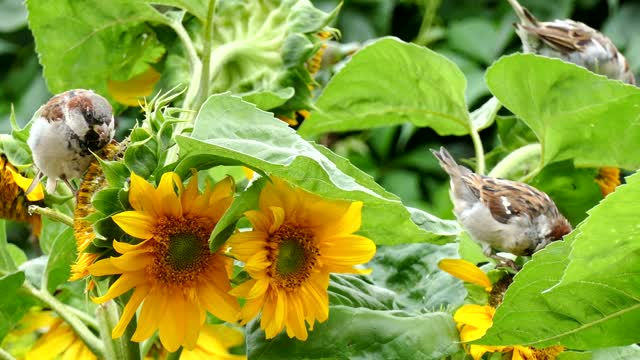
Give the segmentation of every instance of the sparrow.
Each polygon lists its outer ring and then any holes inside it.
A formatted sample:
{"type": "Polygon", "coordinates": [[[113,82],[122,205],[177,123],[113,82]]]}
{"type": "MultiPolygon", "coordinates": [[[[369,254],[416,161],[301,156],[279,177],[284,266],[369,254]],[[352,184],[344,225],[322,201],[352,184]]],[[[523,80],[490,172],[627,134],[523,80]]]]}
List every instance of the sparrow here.
{"type": "Polygon", "coordinates": [[[517,0],[508,0],[519,19],[521,23],[514,23],[516,31],[522,42],[524,53],[531,53],[564,60],[586,68],[591,71],[609,78],[622,81],[629,84],[635,85],[635,78],[626,59],[617,49],[610,39],[598,31],[582,23],[567,19],[548,22],[540,22],[525,8],[521,6],[517,0]]]}
{"type": "Polygon", "coordinates": [[[475,242],[481,244],[485,255],[496,258],[494,250],[511,253],[515,255],[530,255],[543,248],[551,242],[560,239],[573,230],[565,217],[560,213],[555,204],[547,194],[524,183],[480,175],[457,163],[445,148],[441,147],[439,151],[431,150],[444,170],[450,177],[450,196],[454,206],[454,212],[460,224],[475,242]]]}
{"type": "Polygon", "coordinates": [[[69,179],[81,177],[89,166],[94,157],[92,153],[98,152],[113,140],[114,132],[114,120],[111,106],[106,99],[90,90],[74,89],[54,96],[44,105],[39,109],[33,122],[27,142],[32,152],[34,162],[39,171],[26,193],[30,192],[43,176],[47,176],[46,191],[52,194],[56,188],[58,179],[62,180],[74,191],[69,179]]]}

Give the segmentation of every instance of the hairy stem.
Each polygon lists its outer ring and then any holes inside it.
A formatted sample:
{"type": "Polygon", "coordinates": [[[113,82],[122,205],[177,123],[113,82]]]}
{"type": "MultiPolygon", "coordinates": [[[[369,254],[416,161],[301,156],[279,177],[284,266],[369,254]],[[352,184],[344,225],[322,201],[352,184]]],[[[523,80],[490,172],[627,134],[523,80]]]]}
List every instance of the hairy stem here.
{"type": "Polygon", "coordinates": [[[182,43],[186,51],[186,54],[191,67],[191,79],[187,93],[185,96],[184,107],[189,109],[198,92],[200,79],[202,70],[202,63],[198,55],[191,39],[188,33],[180,21],[175,20],[170,23],[171,28],[175,31],[182,43]]]}
{"type": "Polygon", "coordinates": [[[109,301],[100,305],[99,305],[95,312],[100,324],[100,336],[104,339],[106,351],[105,359],[110,360],[137,360],[141,358],[139,350],[138,344],[131,341],[130,337],[124,336],[116,339],[112,339],[112,331],[118,323],[120,315],[118,305],[113,301],[109,301]]]}
{"type": "MultiPolygon", "coordinates": [[[[512,152],[494,167],[489,174],[489,176],[496,177],[506,178],[524,163],[527,163],[536,158],[541,158],[541,144],[528,144],[512,152]]],[[[540,165],[525,177],[529,180],[539,172],[540,165]]]]}
{"type": "Polygon", "coordinates": [[[94,354],[96,354],[99,358],[104,357],[104,347],[100,339],[95,336],[83,322],[70,311],[66,305],[58,300],[44,289],[37,289],[25,281],[23,286],[32,296],[46,304],[62,318],[74,331],[94,354]]]}
{"type": "Polygon", "coordinates": [[[476,159],[476,173],[483,175],[485,171],[485,162],[483,145],[480,137],[478,132],[471,123],[469,127],[470,129],[470,134],[474,147],[476,159]]]}
{"type": "Polygon", "coordinates": [[[70,217],[63,213],[57,210],[50,208],[46,208],[40,207],[36,205],[29,205],[28,210],[29,214],[38,214],[49,218],[54,221],[62,223],[70,227],[74,227],[74,220],[70,217]]]}
{"type": "Polygon", "coordinates": [[[214,25],[214,17],[216,4],[215,0],[209,0],[209,4],[204,31],[204,42],[202,58],[202,69],[200,76],[198,95],[197,95],[193,105],[193,110],[197,111],[204,102],[209,94],[210,84],[210,77],[212,53],[212,40],[214,25]]]}

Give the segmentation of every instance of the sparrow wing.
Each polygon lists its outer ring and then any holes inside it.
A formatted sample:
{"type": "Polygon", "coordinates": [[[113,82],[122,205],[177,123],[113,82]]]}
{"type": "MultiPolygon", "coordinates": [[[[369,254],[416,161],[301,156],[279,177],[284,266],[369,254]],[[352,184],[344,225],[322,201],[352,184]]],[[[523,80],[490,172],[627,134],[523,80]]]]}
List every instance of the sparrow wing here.
{"type": "Polygon", "coordinates": [[[546,194],[528,185],[507,180],[485,177],[474,174],[465,178],[470,187],[475,188],[479,195],[480,201],[489,209],[492,216],[497,221],[505,224],[509,222],[512,217],[526,214],[533,218],[551,211],[557,212],[555,206],[546,194]]]}
{"type": "Polygon", "coordinates": [[[568,20],[560,21],[539,23],[539,26],[520,25],[520,27],[533,35],[537,36],[541,40],[547,45],[556,50],[563,53],[567,53],[577,51],[584,51],[585,47],[592,41],[593,36],[596,31],[585,25],[568,20]]]}

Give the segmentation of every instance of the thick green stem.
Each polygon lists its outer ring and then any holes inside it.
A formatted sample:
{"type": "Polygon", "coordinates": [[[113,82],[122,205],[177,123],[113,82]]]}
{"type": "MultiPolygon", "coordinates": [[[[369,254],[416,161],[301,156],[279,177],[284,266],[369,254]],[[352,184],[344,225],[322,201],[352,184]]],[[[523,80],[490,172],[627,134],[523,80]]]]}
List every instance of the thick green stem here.
{"type": "Polygon", "coordinates": [[[485,162],[483,145],[480,137],[478,131],[474,128],[473,124],[470,124],[470,134],[474,147],[476,159],[476,173],[483,175],[485,171],[485,162]]]}
{"type": "Polygon", "coordinates": [[[61,302],[45,290],[41,290],[37,289],[25,281],[23,287],[34,297],[46,304],[54,311],[67,323],[94,354],[99,357],[104,357],[104,347],[102,343],[89,329],[83,322],[70,311],[68,309],[67,305],[61,302]]]}
{"type": "Polygon", "coordinates": [[[181,22],[177,21],[174,21],[169,24],[177,34],[186,50],[186,54],[189,60],[191,68],[191,77],[183,106],[185,109],[191,109],[191,105],[197,96],[200,85],[200,81],[202,69],[202,63],[196,51],[192,40],[181,22]]]}
{"type": "MultiPolygon", "coordinates": [[[[495,166],[489,174],[489,176],[495,177],[508,178],[517,168],[522,167],[523,164],[531,163],[531,160],[541,158],[541,153],[542,149],[540,144],[528,144],[512,152],[495,166]]],[[[539,164],[534,170],[527,175],[525,180],[529,180],[539,172],[539,164]]]]}
{"type": "Polygon", "coordinates": [[[112,339],[112,331],[118,322],[120,315],[118,305],[112,300],[98,306],[96,310],[96,315],[99,321],[100,327],[100,334],[105,343],[105,359],[110,360],[139,360],[140,356],[138,343],[133,342],[129,339],[131,334],[127,332],[122,336],[116,339],[112,339]]]}
{"type": "Polygon", "coordinates": [[[34,205],[30,205],[28,208],[28,212],[31,214],[38,214],[50,218],[50,219],[64,224],[70,227],[74,227],[74,222],[72,218],[61,212],[57,210],[49,208],[45,208],[34,205]]]}
{"type": "Polygon", "coordinates": [[[209,94],[210,84],[210,77],[212,53],[212,39],[214,27],[214,17],[216,4],[215,0],[209,0],[209,4],[204,31],[204,42],[202,58],[202,68],[199,86],[198,94],[191,110],[196,110],[197,112],[204,102],[209,94]]]}

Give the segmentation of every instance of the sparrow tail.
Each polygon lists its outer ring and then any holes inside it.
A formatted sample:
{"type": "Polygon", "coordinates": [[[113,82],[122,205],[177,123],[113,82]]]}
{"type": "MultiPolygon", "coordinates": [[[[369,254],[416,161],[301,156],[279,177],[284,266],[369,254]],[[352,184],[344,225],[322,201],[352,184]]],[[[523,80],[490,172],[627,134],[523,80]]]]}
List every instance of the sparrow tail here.
{"type": "Polygon", "coordinates": [[[456,178],[465,173],[471,172],[470,170],[462,166],[458,165],[454,158],[451,155],[444,147],[441,147],[440,150],[431,149],[431,151],[438,160],[442,168],[448,173],[451,178],[456,178]]]}
{"type": "MultiPolygon", "coordinates": [[[[538,27],[538,21],[529,11],[529,10],[521,6],[517,0],[508,0],[508,1],[514,10],[517,16],[521,20],[522,25],[532,27],[538,27]]],[[[516,26],[517,28],[517,24],[513,24],[516,26]]]]}

